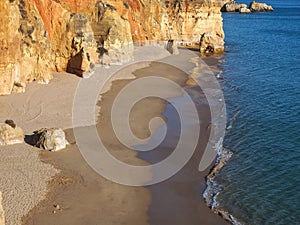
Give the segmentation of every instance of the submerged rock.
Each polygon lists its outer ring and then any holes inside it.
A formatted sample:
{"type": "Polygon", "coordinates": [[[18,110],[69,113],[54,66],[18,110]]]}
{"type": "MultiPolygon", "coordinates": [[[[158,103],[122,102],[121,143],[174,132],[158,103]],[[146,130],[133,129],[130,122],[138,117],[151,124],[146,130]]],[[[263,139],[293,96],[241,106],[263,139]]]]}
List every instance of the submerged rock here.
{"type": "Polygon", "coordinates": [[[265,4],[267,3],[262,3],[253,1],[253,2],[250,3],[249,9],[253,12],[261,12],[274,11],[273,7],[269,5],[265,4]]]}
{"type": "Polygon", "coordinates": [[[219,209],[214,209],[214,211],[217,215],[218,214],[223,217],[226,221],[233,222],[231,218],[231,216],[227,211],[219,209]]]}
{"type": "Polygon", "coordinates": [[[33,144],[37,147],[50,151],[56,151],[64,149],[69,144],[66,139],[65,136],[65,134],[63,130],[59,128],[54,128],[46,129],[48,128],[44,128],[34,132],[34,139],[33,144]]]}
{"type": "Polygon", "coordinates": [[[0,123],[0,146],[3,145],[10,145],[14,144],[23,143],[24,141],[24,134],[23,130],[19,127],[18,128],[12,120],[6,120],[5,123],[0,123]]]}
{"type": "Polygon", "coordinates": [[[0,192],[0,225],[5,225],[5,221],[4,212],[2,205],[2,192],[0,192]]]}
{"type": "Polygon", "coordinates": [[[203,53],[219,53],[224,51],[224,43],[223,38],[214,32],[210,32],[208,33],[204,33],[201,38],[200,41],[200,52],[203,53]]]}

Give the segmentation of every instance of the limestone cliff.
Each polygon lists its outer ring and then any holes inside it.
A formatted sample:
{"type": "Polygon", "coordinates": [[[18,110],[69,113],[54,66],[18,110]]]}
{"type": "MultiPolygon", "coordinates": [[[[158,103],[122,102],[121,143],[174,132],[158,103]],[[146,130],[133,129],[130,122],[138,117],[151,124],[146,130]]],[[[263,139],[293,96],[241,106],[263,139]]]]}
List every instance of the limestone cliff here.
{"type": "Polygon", "coordinates": [[[205,39],[201,45],[201,51],[222,51],[223,39],[222,19],[220,9],[224,5],[223,0],[106,0],[0,0],[0,95],[5,95],[14,92],[24,92],[27,82],[36,81],[43,83],[47,83],[51,80],[53,71],[66,71],[82,76],[92,72],[95,63],[101,63],[108,64],[132,60],[134,44],[146,44],[152,41],[161,41],[174,40],[183,44],[194,45],[205,39]],[[217,40],[217,45],[213,43],[207,43],[207,40],[217,40]]]}

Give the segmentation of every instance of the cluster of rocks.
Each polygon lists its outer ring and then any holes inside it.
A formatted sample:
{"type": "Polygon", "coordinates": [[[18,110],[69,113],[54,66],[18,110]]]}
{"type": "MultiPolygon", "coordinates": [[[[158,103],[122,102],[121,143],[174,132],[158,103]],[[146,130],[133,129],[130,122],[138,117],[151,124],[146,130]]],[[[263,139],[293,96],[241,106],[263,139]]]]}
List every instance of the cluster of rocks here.
{"type": "Polygon", "coordinates": [[[269,5],[265,4],[267,3],[263,3],[252,1],[254,2],[251,2],[249,7],[252,13],[253,12],[261,12],[274,11],[273,7],[269,5]]]}
{"type": "Polygon", "coordinates": [[[36,131],[31,135],[25,137],[23,130],[19,127],[11,120],[6,120],[5,123],[0,123],[0,146],[7,145],[17,144],[26,142],[31,145],[45,150],[52,151],[56,151],[61,150],[66,148],[69,143],[66,139],[65,134],[63,130],[59,128],[48,128],[50,129],[44,128],[36,131]]]}
{"type": "Polygon", "coordinates": [[[253,1],[250,3],[249,8],[248,8],[246,4],[241,4],[232,0],[226,3],[225,3],[221,9],[222,12],[235,12],[244,13],[259,12],[263,12],[274,11],[273,7],[264,3],[253,1]]]}

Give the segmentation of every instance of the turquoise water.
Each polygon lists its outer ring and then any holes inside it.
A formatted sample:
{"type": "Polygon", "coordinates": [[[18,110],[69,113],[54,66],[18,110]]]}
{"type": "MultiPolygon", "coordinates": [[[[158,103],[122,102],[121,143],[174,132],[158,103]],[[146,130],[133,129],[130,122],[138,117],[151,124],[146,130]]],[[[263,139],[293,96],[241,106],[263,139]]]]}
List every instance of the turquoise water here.
{"type": "Polygon", "coordinates": [[[224,145],[235,153],[228,163],[220,172],[216,182],[220,185],[220,193],[217,199],[220,208],[225,209],[243,224],[274,224],[279,225],[300,224],[300,0],[280,1],[265,1],[275,7],[275,13],[256,13],[247,15],[223,13],[226,48],[226,53],[222,65],[224,77],[226,81],[223,85],[229,118],[240,109],[240,113],[226,137],[224,145]]]}

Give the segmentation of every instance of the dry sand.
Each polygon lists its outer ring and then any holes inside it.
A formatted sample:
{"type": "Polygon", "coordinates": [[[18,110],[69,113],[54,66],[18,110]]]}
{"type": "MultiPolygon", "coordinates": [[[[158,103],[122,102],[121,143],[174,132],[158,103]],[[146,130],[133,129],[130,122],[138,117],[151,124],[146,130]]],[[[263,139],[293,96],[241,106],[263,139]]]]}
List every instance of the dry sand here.
{"type": "MultiPolygon", "coordinates": [[[[42,163],[39,158],[39,149],[26,144],[17,144],[19,145],[3,146],[0,147],[0,189],[3,194],[3,205],[5,213],[6,225],[16,225],[21,224],[21,218],[25,215],[37,204],[46,197],[47,189],[47,183],[58,171],[52,165],[42,163]]],[[[42,85],[35,83],[29,84],[26,92],[22,94],[13,94],[9,96],[0,96],[0,120],[13,119],[24,131],[26,135],[30,134],[35,130],[44,127],[71,127],[72,100],[74,91],[76,90],[77,83],[80,79],[69,74],[55,74],[53,81],[48,85],[42,85]],[[56,100],[61,98],[61,102],[56,100]]]]}
{"type": "MultiPolygon", "coordinates": [[[[209,132],[201,136],[198,153],[181,172],[172,178],[160,184],[147,187],[130,187],[117,184],[107,180],[91,169],[82,157],[76,145],[71,129],[67,129],[67,137],[72,144],[65,150],[55,153],[39,151],[35,148],[24,144],[5,147],[0,147],[0,178],[0,189],[3,193],[4,198],[3,202],[7,224],[15,225],[20,224],[20,218],[33,208],[31,212],[23,219],[23,224],[56,224],[89,225],[108,224],[156,224],[172,225],[179,224],[227,224],[220,217],[212,213],[206,205],[202,197],[202,193],[205,187],[205,181],[204,177],[208,174],[208,170],[201,173],[197,171],[197,164],[202,153],[204,144],[207,140],[209,132]],[[49,184],[49,191],[46,197],[46,185],[50,178],[56,174],[55,178],[49,184]],[[38,206],[32,208],[39,202],[38,206]],[[54,207],[57,203],[59,207],[54,207]]],[[[61,127],[65,129],[72,127],[72,108],[74,93],[80,78],[69,74],[56,74],[53,81],[47,86],[31,83],[24,94],[15,94],[0,98],[0,120],[11,118],[28,134],[42,127],[61,127]]],[[[103,140],[113,154],[122,160],[133,164],[144,165],[151,161],[146,156],[144,160],[138,159],[134,151],[126,149],[115,139],[108,121],[110,114],[109,109],[115,94],[129,81],[120,80],[107,87],[107,92],[103,94],[100,105],[101,109],[97,128],[104,131],[103,140]]],[[[165,109],[165,101],[150,98],[137,104],[132,114],[137,119],[131,124],[135,133],[143,138],[149,134],[147,127],[149,119],[155,116],[160,116],[165,109]],[[147,109],[151,103],[151,110],[147,109]]],[[[150,46],[136,52],[139,59],[152,60],[156,58],[161,58],[168,55],[165,51],[150,46]]],[[[203,109],[201,115],[206,127],[209,123],[209,111],[203,109]]],[[[175,75],[176,82],[183,84],[187,77],[178,79],[175,75]]],[[[133,78],[131,74],[125,74],[118,79],[133,78]]],[[[134,75],[142,76],[146,71],[134,75]]]]}

